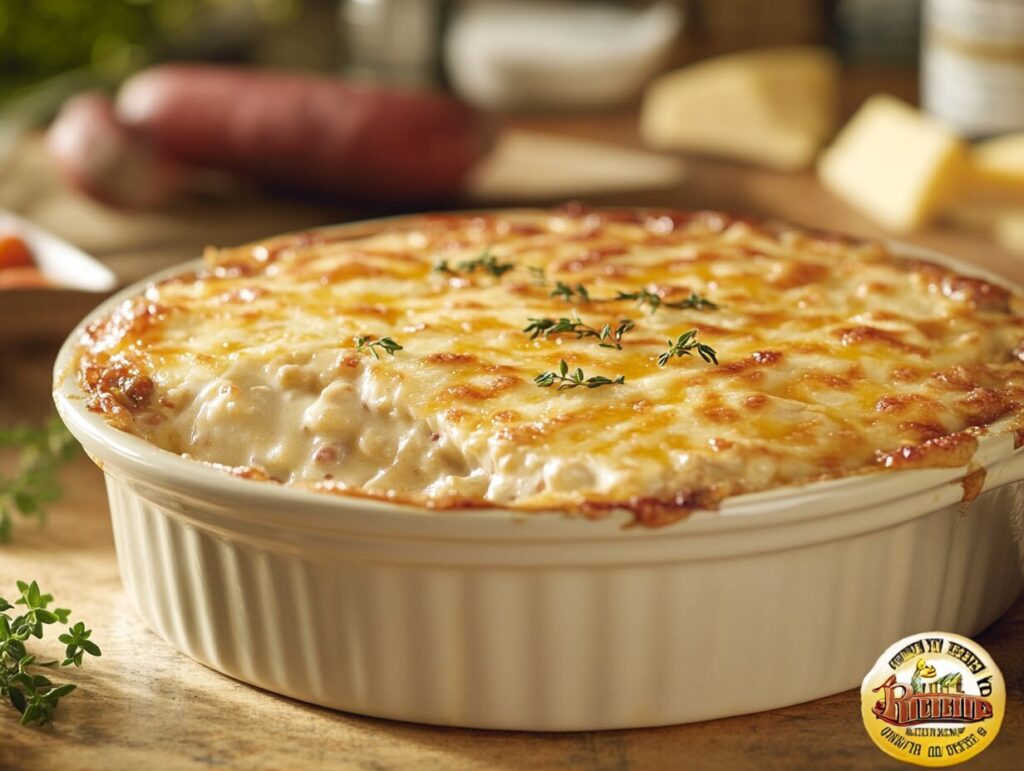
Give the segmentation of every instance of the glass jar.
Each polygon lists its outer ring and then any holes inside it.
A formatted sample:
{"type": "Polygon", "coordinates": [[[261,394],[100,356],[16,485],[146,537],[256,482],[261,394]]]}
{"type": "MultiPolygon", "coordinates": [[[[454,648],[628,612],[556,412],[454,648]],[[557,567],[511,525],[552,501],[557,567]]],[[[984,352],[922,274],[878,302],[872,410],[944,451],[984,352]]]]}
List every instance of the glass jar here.
{"type": "Polygon", "coordinates": [[[922,105],[927,111],[968,137],[977,138],[1024,129],[1024,0],[926,0],[923,14],[922,77],[922,105]]]}

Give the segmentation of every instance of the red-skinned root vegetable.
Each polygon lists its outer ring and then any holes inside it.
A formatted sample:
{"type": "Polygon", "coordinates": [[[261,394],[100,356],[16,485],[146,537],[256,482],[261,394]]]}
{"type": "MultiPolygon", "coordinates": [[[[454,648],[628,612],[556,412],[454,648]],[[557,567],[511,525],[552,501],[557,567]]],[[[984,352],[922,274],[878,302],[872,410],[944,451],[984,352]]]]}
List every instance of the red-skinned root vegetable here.
{"type": "Polygon", "coordinates": [[[49,130],[47,140],[50,151],[64,175],[74,187],[99,200],[114,206],[132,208],[144,208],[158,205],[168,200],[179,190],[182,180],[180,164],[157,151],[145,137],[119,123],[115,116],[113,103],[106,95],[99,93],[85,93],[74,97],[65,103],[49,130]]]}
{"type": "Polygon", "coordinates": [[[129,78],[116,99],[117,117],[123,124],[146,136],[160,152],[185,163],[223,169],[281,186],[371,200],[421,201],[457,196],[468,172],[489,144],[489,133],[476,113],[448,97],[354,85],[323,77],[199,65],[162,65],[129,78]]]}

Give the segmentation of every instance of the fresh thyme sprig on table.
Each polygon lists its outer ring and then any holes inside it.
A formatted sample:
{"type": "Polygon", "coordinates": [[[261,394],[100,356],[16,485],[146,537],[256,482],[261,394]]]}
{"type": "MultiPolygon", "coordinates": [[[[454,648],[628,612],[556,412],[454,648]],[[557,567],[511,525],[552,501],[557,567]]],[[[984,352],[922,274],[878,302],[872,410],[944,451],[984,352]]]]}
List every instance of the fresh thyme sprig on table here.
{"type": "Polygon", "coordinates": [[[42,427],[21,426],[10,428],[0,428],[0,448],[20,448],[21,454],[16,474],[10,479],[0,478],[0,544],[10,540],[15,513],[44,521],[46,504],[58,499],[61,493],[58,477],[59,467],[74,454],[77,444],[58,417],[54,416],[42,427]]]}
{"type": "Polygon", "coordinates": [[[42,593],[36,581],[29,583],[18,581],[17,585],[20,596],[13,605],[0,596],[0,697],[9,701],[21,714],[21,725],[28,725],[32,723],[45,724],[52,720],[60,699],[75,690],[75,684],[55,684],[48,677],[31,671],[41,667],[54,667],[81,666],[85,653],[97,657],[101,656],[101,650],[90,638],[91,632],[81,621],[69,626],[67,632],[59,635],[58,640],[66,646],[64,660],[40,661],[26,649],[26,643],[31,637],[42,638],[45,624],[69,624],[70,610],[63,608],[48,609],[54,598],[50,595],[42,593]],[[7,611],[15,610],[18,605],[24,606],[26,612],[12,617],[7,611]]]}
{"type": "Polygon", "coordinates": [[[716,351],[710,346],[696,340],[698,329],[690,329],[682,334],[674,341],[670,339],[668,343],[668,350],[660,354],[658,360],[658,365],[664,367],[673,357],[692,356],[695,349],[705,362],[718,364],[716,351]]]}
{"type": "Polygon", "coordinates": [[[571,374],[566,360],[561,360],[557,372],[552,371],[539,374],[534,378],[535,384],[542,387],[550,387],[559,382],[557,390],[571,389],[582,386],[590,389],[608,385],[624,384],[624,376],[620,375],[613,379],[602,376],[596,376],[586,377],[582,369],[577,367],[571,374]]]}
{"type": "Polygon", "coordinates": [[[507,272],[515,268],[514,263],[499,263],[496,258],[488,249],[475,259],[461,261],[457,263],[454,270],[450,265],[448,260],[441,260],[434,267],[435,272],[452,273],[460,272],[472,274],[479,270],[489,273],[498,279],[507,272]]]}
{"type": "Polygon", "coordinates": [[[719,305],[691,291],[690,296],[680,301],[668,302],[664,301],[659,295],[646,289],[635,292],[626,292],[618,291],[616,300],[635,300],[641,306],[647,305],[653,315],[661,307],[678,309],[715,310],[720,309],[719,305]]]}
{"type": "Polygon", "coordinates": [[[557,320],[549,318],[529,318],[529,324],[522,331],[530,334],[530,340],[535,339],[539,336],[548,337],[554,335],[568,333],[575,334],[577,339],[581,339],[585,337],[594,337],[598,339],[601,347],[622,349],[622,337],[636,326],[631,319],[622,319],[614,329],[611,325],[605,324],[599,329],[585,324],[574,311],[573,319],[562,317],[557,320]]]}
{"type": "Polygon", "coordinates": [[[364,336],[359,336],[355,339],[357,351],[364,350],[368,350],[376,359],[380,359],[380,351],[383,351],[390,355],[394,356],[396,351],[403,350],[403,346],[398,343],[390,337],[384,337],[377,339],[364,336]]]}

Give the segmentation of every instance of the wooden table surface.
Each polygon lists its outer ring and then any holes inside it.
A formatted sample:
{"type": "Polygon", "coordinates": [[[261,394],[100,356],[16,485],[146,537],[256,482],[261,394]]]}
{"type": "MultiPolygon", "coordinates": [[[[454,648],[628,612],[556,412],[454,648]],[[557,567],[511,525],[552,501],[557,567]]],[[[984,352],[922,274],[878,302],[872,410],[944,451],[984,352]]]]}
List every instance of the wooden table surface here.
{"type": "MultiPolygon", "coordinates": [[[[761,769],[826,768],[872,769],[905,767],[876,750],[861,727],[855,691],[766,713],[685,726],[592,733],[534,734],[437,728],[374,719],[320,709],[250,687],[213,672],[176,652],[136,620],[120,586],[100,473],[82,456],[65,471],[65,497],[52,507],[46,529],[19,521],[12,544],[0,546],[0,595],[9,594],[16,578],[34,579],[93,626],[105,655],[68,676],[81,687],[61,705],[56,723],[44,729],[19,729],[13,714],[0,705],[0,769],[270,768],[445,769],[577,768],[586,769],[697,768],[761,769]]],[[[59,184],[37,138],[29,139],[10,167],[0,171],[0,206],[11,208],[69,238],[108,262],[126,281],[193,256],[207,243],[235,244],[283,231],[354,218],[360,212],[342,206],[276,199],[248,189],[186,201],[165,212],[140,214],[113,213],[67,193],[59,184]]],[[[689,178],[676,188],[602,199],[594,202],[724,208],[872,236],[883,234],[821,189],[810,174],[778,174],[711,160],[691,159],[689,178]]],[[[977,637],[1003,669],[1008,685],[1007,714],[999,739],[969,767],[980,769],[1017,769],[1024,754],[1024,602],[1018,602],[1008,615],[977,637]]],[[[49,370],[58,342],[53,333],[0,339],[0,425],[42,418],[49,409],[49,370]]],[[[950,252],[1023,282],[1024,264],[977,236],[936,228],[907,240],[950,252]]],[[[633,118],[613,115],[596,121],[565,119],[522,122],[530,128],[634,144],[633,118]]],[[[60,310],[61,296],[55,294],[51,305],[37,309],[41,319],[60,310]]],[[[14,459],[0,454],[0,477],[12,472],[14,459]]]]}

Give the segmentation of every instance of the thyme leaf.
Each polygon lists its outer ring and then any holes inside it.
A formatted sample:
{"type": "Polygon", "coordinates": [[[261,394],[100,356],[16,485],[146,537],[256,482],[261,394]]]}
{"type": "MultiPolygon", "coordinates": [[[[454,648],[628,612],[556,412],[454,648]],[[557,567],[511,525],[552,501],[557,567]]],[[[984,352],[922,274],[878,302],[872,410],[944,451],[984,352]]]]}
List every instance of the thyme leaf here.
{"type": "Polygon", "coordinates": [[[36,581],[29,583],[18,581],[17,586],[20,597],[12,604],[0,596],[0,698],[4,699],[20,712],[22,725],[37,724],[42,725],[52,721],[60,699],[75,690],[75,684],[56,684],[37,670],[41,667],[81,667],[85,653],[98,658],[102,650],[90,639],[92,632],[80,621],[68,627],[67,632],[59,635],[58,640],[66,646],[64,660],[43,662],[27,650],[26,643],[31,638],[42,638],[45,626],[53,624],[68,625],[71,611],[65,608],[49,608],[54,597],[41,591],[36,581]],[[25,612],[14,616],[10,611],[18,611],[17,606],[24,606],[25,612]]]}
{"type": "Polygon", "coordinates": [[[380,350],[394,357],[396,351],[403,350],[403,346],[398,343],[390,337],[384,337],[377,339],[364,336],[359,336],[355,339],[357,351],[363,350],[367,350],[373,355],[375,359],[380,359],[380,350]]]}
{"type": "Polygon", "coordinates": [[[636,292],[625,292],[619,291],[615,300],[635,300],[641,307],[647,305],[653,315],[660,307],[679,309],[718,310],[721,306],[691,291],[690,296],[680,301],[668,302],[664,301],[661,296],[644,288],[636,292]]]}
{"type": "Polygon", "coordinates": [[[683,309],[712,310],[719,310],[721,306],[696,293],[691,290],[689,297],[677,302],[667,303],[663,303],[664,307],[683,309]]]}
{"type": "Polygon", "coordinates": [[[0,478],[0,544],[9,541],[12,533],[15,513],[27,518],[35,517],[40,523],[45,521],[46,505],[58,499],[61,494],[58,473],[61,466],[72,457],[78,445],[57,416],[53,416],[43,427],[20,426],[11,428],[0,428],[0,448],[20,448],[20,458],[17,471],[11,479],[0,478]]]}
{"type": "Polygon", "coordinates": [[[511,270],[516,266],[512,263],[500,263],[491,252],[488,250],[473,260],[463,261],[458,263],[458,267],[462,272],[473,273],[478,269],[489,273],[493,276],[499,278],[505,273],[511,270]]]}
{"type": "Polygon", "coordinates": [[[591,337],[597,338],[601,347],[622,349],[622,339],[625,334],[635,328],[635,322],[629,319],[620,320],[614,328],[609,324],[605,324],[599,329],[584,323],[574,311],[573,319],[563,317],[556,320],[551,318],[528,318],[529,323],[522,331],[530,334],[530,340],[535,339],[539,336],[548,337],[553,335],[569,333],[576,335],[576,339],[591,337]]]}
{"type": "Polygon", "coordinates": [[[545,268],[538,266],[526,266],[531,275],[533,282],[536,286],[544,286],[546,282],[546,277],[545,268]]]}
{"type": "Polygon", "coordinates": [[[582,386],[590,389],[608,385],[624,384],[624,376],[620,375],[613,379],[602,376],[596,376],[586,377],[582,369],[578,368],[570,372],[569,366],[565,360],[561,360],[557,371],[544,372],[537,375],[534,379],[535,384],[541,387],[550,387],[558,383],[557,390],[563,390],[575,388],[582,386]]]}
{"type": "Polygon", "coordinates": [[[571,301],[578,299],[582,302],[589,303],[591,298],[586,287],[578,283],[571,287],[561,281],[557,281],[555,289],[550,293],[550,297],[558,297],[567,301],[571,301]]]}
{"type": "Polygon", "coordinates": [[[453,269],[448,260],[440,260],[434,267],[434,271],[445,273],[463,273],[472,274],[479,270],[490,274],[498,279],[507,272],[515,268],[514,263],[502,263],[487,249],[474,259],[459,261],[453,269]]]}
{"type": "Polygon", "coordinates": [[[670,339],[668,343],[668,350],[660,354],[658,358],[658,365],[664,367],[673,357],[692,356],[694,349],[704,362],[718,364],[716,351],[710,346],[697,341],[696,337],[698,333],[698,329],[690,329],[682,334],[674,341],[670,339]]]}

